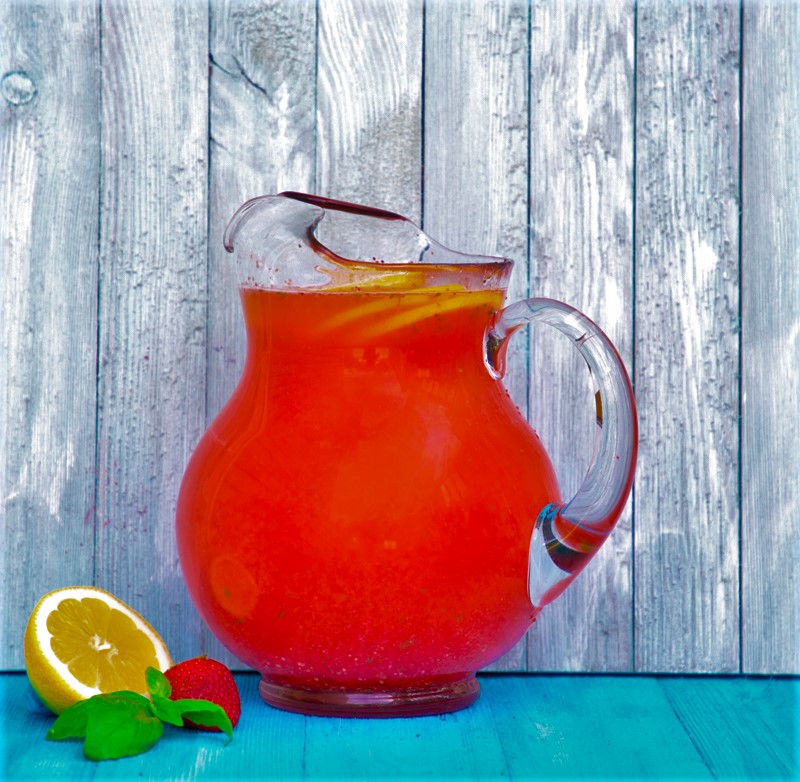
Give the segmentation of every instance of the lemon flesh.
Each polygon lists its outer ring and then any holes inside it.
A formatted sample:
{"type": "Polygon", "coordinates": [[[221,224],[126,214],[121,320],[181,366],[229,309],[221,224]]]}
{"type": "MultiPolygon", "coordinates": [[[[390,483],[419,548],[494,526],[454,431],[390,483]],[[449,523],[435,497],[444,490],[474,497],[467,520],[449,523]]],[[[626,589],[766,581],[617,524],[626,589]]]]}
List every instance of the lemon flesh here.
{"type": "Polygon", "coordinates": [[[150,666],[165,672],[172,664],[165,643],[156,632],[137,612],[109,593],[97,587],[66,587],[47,594],[36,605],[29,619],[24,638],[25,665],[31,685],[46,706],[58,714],[79,700],[103,693],[124,690],[146,694],[145,670],[150,666]]]}

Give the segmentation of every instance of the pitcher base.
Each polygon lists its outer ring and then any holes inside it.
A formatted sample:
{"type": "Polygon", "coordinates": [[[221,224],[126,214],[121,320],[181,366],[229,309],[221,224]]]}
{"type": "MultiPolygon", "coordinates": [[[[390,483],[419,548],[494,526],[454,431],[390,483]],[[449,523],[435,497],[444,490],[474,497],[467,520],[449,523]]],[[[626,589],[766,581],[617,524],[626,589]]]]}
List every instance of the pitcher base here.
{"type": "Polygon", "coordinates": [[[473,675],[456,681],[439,682],[429,687],[375,691],[315,690],[289,686],[264,679],[259,683],[259,694],[266,703],[282,710],[314,716],[382,718],[387,717],[409,717],[442,714],[465,708],[479,698],[480,688],[477,678],[473,675]]]}

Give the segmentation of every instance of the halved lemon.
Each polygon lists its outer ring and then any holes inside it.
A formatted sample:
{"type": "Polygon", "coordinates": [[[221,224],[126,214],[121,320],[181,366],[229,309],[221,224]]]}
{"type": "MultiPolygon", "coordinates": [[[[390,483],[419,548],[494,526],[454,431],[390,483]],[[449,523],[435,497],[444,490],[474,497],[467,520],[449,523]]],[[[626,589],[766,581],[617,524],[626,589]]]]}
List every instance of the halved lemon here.
{"type": "Polygon", "coordinates": [[[53,591],[41,598],[30,615],[24,638],[24,653],[27,672],[32,686],[47,707],[58,714],[79,700],[103,693],[126,690],[147,694],[145,671],[150,666],[165,672],[171,665],[171,659],[162,638],[139,614],[110,593],[96,587],[76,586],[53,591]]]}

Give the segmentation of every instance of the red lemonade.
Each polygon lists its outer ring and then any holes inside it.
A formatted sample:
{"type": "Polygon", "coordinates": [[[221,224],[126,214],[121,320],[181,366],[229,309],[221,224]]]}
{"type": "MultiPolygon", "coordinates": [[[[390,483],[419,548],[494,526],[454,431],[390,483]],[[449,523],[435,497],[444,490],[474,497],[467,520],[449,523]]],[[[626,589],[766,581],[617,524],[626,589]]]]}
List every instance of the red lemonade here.
{"type": "Polygon", "coordinates": [[[527,594],[528,549],[534,521],[545,504],[560,501],[556,480],[545,450],[483,359],[486,329],[504,301],[502,290],[469,290],[447,285],[425,289],[282,291],[246,287],[241,292],[248,338],[247,362],[234,395],[201,440],[187,468],[178,504],[178,542],[184,576],[196,605],[217,636],[235,654],[277,686],[312,690],[321,686],[342,692],[423,688],[467,678],[516,643],[536,616],[527,594]]]}

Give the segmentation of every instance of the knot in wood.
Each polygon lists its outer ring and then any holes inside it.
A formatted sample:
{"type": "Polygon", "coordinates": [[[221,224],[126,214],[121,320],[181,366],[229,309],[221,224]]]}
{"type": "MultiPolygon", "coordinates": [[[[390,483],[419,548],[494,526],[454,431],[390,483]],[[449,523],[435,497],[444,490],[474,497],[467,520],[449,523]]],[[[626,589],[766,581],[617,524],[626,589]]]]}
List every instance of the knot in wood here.
{"type": "Polygon", "coordinates": [[[22,105],[31,101],[35,96],[37,91],[33,80],[23,70],[14,70],[5,73],[0,81],[0,91],[7,102],[13,105],[22,105]]]}

